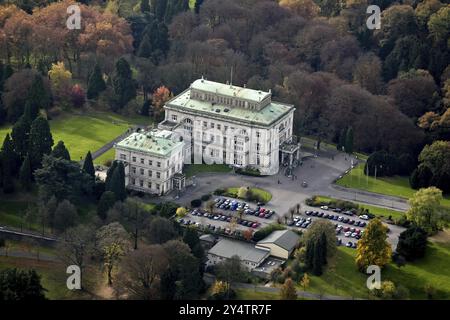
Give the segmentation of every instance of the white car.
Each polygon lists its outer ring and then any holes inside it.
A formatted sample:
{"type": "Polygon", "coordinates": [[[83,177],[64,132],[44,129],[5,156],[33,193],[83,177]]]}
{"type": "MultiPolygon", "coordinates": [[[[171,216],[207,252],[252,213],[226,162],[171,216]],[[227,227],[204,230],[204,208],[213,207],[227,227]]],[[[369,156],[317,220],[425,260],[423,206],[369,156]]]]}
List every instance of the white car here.
{"type": "Polygon", "coordinates": [[[348,230],[345,234],[346,237],[350,237],[352,233],[349,231],[348,230]]]}
{"type": "Polygon", "coordinates": [[[320,208],[323,210],[328,210],[329,209],[328,206],[321,206],[320,208]]]}
{"type": "Polygon", "coordinates": [[[355,232],[353,233],[351,233],[351,237],[354,238],[356,237],[357,233],[355,232]]]}
{"type": "Polygon", "coordinates": [[[302,224],[302,222],[297,222],[295,225],[298,227],[300,227],[302,224]]]}
{"type": "Polygon", "coordinates": [[[365,220],[369,220],[369,217],[366,215],[360,215],[359,218],[365,220]]]}
{"type": "Polygon", "coordinates": [[[296,215],[293,219],[294,222],[298,222],[300,218],[297,216],[296,215]]]}

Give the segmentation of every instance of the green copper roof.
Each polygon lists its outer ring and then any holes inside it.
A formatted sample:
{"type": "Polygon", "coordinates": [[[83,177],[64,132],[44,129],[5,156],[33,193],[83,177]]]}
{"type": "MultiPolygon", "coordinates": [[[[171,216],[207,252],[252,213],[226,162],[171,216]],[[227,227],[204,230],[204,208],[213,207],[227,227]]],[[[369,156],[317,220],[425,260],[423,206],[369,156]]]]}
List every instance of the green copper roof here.
{"type": "Polygon", "coordinates": [[[141,152],[146,153],[150,153],[157,156],[165,156],[170,155],[172,151],[183,145],[183,142],[175,141],[171,140],[170,135],[164,134],[168,132],[166,131],[162,132],[137,132],[132,134],[123,140],[116,144],[116,147],[122,148],[127,150],[141,152]]]}
{"type": "Polygon", "coordinates": [[[273,101],[261,110],[254,110],[236,107],[232,107],[206,101],[195,100],[190,98],[190,90],[188,89],[167,103],[165,107],[169,109],[177,109],[181,111],[185,111],[195,113],[202,113],[211,117],[223,118],[224,120],[239,121],[246,123],[257,125],[266,126],[270,125],[275,122],[294,109],[294,106],[273,101]]]}
{"type": "Polygon", "coordinates": [[[214,94],[217,94],[230,97],[234,97],[251,101],[255,102],[259,102],[272,95],[270,92],[265,92],[260,90],[256,90],[248,88],[244,88],[232,85],[215,82],[204,79],[198,79],[191,84],[191,88],[214,94]]]}

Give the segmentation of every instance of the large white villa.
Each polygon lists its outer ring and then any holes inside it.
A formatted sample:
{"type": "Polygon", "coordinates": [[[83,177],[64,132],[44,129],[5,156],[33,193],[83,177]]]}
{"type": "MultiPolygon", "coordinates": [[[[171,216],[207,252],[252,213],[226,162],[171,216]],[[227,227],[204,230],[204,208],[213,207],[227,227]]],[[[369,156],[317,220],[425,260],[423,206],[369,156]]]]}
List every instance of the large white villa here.
{"type": "Polygon", "coordinates": [[[129,188],[151,193],[163,194],[175,188],[184,188],[184,178],[180,177],[183,162],[187,164],[215,163],[231,165],[235,167],[256,169],[263,175],[273,175],[278,173],[280,161],[287,166],[296,166],[300,157],[300,146],[293,136],[293,124],[294,106],[278,102],[272,101],[272,93],[210,81],[202,78],[195,81],[183,92],[165,104],[165,120],[158,124],[158,131],[134,133],[116,145],[116,159],[127,162],[126,170],[127,184],[129,188]],[[155,167],[155,163],[161,163],[161,167],[155,167]]]}

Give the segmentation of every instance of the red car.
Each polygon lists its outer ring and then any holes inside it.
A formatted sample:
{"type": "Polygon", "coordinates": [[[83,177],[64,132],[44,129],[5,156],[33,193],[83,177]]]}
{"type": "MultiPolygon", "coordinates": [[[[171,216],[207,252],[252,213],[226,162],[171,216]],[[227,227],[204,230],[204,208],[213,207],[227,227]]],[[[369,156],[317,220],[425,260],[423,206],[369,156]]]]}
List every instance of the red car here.
{"type": "Polygon", "coordinates": [[[259,210],[260,213],[265,213],[266,209],[264,208],[260,208],[260,212],[259,210]]]}
{"type": "Polygon", "coordinates": [[[257,228],[258,227],[258,223],[253,223],[251,227],[253,228],[257,228]]]}
{"type": "Polygon", "coordinates": [[[265,215],[265,213],[263,212],[259,214],[259,217],[263,218],[265,215]]]}

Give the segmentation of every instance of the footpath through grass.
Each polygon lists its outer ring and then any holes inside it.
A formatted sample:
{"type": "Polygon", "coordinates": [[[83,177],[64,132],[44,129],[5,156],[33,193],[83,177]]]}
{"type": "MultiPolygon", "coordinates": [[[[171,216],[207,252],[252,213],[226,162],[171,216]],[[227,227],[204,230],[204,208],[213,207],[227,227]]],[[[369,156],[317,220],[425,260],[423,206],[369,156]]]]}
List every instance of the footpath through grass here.
{"type": "MultiPolygon", "coordinates": [[[[387,195],[408,199],[412,197],[417,190],[411,189],[409,182],[409,178],[405,176],[382,177],[376,178],[366,176],[364,172],[364,163],[360,163],[353,169],[335,183],[340,186],[362,190],[387,195]]],[[[450,208],[450,196],[446,195],[444,198],[442,205],[450,208]]]]}

